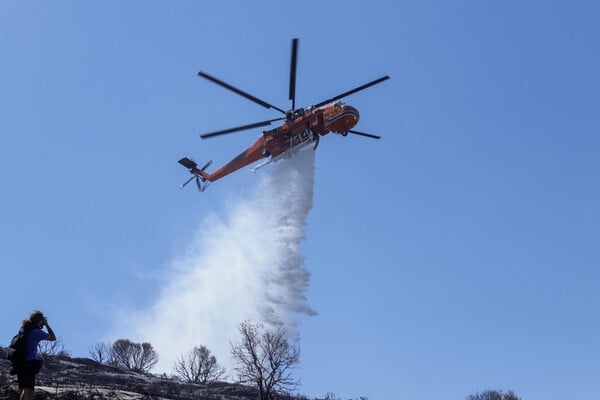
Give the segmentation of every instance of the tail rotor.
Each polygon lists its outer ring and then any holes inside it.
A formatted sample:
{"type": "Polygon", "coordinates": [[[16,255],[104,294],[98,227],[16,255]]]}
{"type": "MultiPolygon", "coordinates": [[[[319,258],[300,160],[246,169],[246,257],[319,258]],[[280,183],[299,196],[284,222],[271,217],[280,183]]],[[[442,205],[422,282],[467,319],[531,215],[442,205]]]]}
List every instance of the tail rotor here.
{"type": "Polygon", "coordinates": [[[212,164],[212,160],[209,161],[200,169],[197,168],[197,163],[190,159],[185,157],[177,161],[182,165],[188,169],[192,175],[187,181],[180,185],[180,189],[182,189],[188,184],[192,181],[195,180],[199,191],[201,192],[205,190],[208,186],[210,182],[206,180],[202,173],[207,168],[212,164]]]}

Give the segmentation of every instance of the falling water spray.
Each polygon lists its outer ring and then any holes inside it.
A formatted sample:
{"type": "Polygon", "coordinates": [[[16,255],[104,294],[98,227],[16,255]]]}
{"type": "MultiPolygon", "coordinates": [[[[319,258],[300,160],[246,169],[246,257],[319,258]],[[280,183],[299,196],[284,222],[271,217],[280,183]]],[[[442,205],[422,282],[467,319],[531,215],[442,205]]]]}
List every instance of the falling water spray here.
{"type": "Polygon", "coordinates": [[[297,337],[299,315],[314,315],[305,296],[310,276],[306,268],[301,246],[305,238],[306,219],[312,207],[314,175],[314,152],[309,150],[275,164],[272,168],[260,172],[260,180],[249,197],[230,206],[225,218],[207,217],[201,224],[185,255],[171,263],[167,280],[153,305],[129,321],[131,337],[152,343],[161,358],[157,369],[169,372],[178,356],[191,350],[194,346],[205,345],[217,358],[222,365],[230,365],[230,343],[238,340],[238,325],[247,319],[268,326],[284,325],[291,335],[297,337]]]}

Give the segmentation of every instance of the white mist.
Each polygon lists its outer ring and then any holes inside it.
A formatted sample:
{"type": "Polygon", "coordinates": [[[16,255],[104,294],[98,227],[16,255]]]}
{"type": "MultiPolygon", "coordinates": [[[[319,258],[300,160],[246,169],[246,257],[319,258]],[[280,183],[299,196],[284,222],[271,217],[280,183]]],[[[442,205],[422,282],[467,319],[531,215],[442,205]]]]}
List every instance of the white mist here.
{"type": "MultiPolygon", "coordinates": [[[[156,369],[165,372],[171,372],[175,359],[195,346],[204,345],[216,356],[220,364],[231,368],[230,343],[239,340],[238,325],[245,320],[262,323],[266,326],[283,324],[293,336],[297,335],[297,319],[300,314],[311,315],[315,312],[308,306],[305,295],[310,276],[300,247],[305,237],[306,219],[312,207],[314,175],[314,151],[308,150],[259,171],[260,181],[249,197],[230,207],[225,220],[210,217],[200,223],[198,230],[185,255],[171,263],[168,278],[154,304],[126,322],[132,340],[150,342],[161,357],[156,369]]],[[[216,183],[208,190],[218,190],[216,183]]]]}

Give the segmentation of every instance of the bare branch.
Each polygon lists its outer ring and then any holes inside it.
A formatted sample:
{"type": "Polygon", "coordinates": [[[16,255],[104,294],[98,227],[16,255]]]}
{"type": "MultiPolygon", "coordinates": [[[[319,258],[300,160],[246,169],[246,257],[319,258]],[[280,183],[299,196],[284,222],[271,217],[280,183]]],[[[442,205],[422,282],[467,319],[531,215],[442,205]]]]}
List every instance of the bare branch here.
{"type": "Polygon", "coordinates": [[[196,383],[206,383],[218,381],[226,374],[225,369],[217,363],[216,357],[210,354],[210,351],[203,345],[199,347],[194,347],[194,349],[185,355],[182,354],[175,362],[174,369],[178,376],[187,382],[196,383]]]}
{"type": "Polygon", "coordinates": [[[235,369],[240,383],[256,385],[261,400],[272,400],[277,392],[288,391],[296,388],[299,382],[293,378],[291,371],[299,362],[299,348],[288,343],[287,332],[282,328],[272,331],[266,331],[262,325],[246,321],[240,324],[239,331],[242,337],[241,341],[236,344],[232,344],[231,353],[237,365],[235,369]]]}
{"type": "Polygon", "coordinates": [[[111,345],[105,342],[101,342],[94,345],[89,348],[89,352],[91,359],[99,363],[104,364],[110,364],[112,359],[111,345]]]}
{"type": "Polygon", "coordinates": [[[158,355],[154,350],[150,343],[134,343],[127,339],[119,339],[113,343],[111,353],[116,365],[123,367],[130,370],[144,372],[148,372],[155,366],[158,361],[158,355]]]}

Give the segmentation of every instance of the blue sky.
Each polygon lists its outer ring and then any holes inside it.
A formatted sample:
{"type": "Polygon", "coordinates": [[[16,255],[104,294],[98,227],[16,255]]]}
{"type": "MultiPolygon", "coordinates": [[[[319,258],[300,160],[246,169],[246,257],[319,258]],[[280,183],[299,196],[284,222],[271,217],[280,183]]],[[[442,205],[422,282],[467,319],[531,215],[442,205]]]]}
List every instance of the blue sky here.
{"type": "Polygon", "coordinates": [[[290,38],[300,37],[296,104],[307,106],[387,74],[391,80],[344,99],[362,113],[356,129],[384,136],[380,142],[359,137],[324,137],[315,155],[314,192],[301,249],[311,278],[304,295],[317,316],[297,315],[301,349],[300,392],[312,397],[331,392],[344,399],[353,397],[422,399],[459,398],[485,388],[511,389],[525,399],[590,398],[597,392],[600,285],[599,281],[600,105],[599,7],[595,2],[513,1],[499,3],[472,1],[301,2],[183,1],[26,2],[5,1],[0,4],[0,186],[0,263],[3,269],[1,339],[8,344],[20,320],[33,309],[42,309],[72,355],[86,356],[91,345],[118,337],[123,314],[143,315],[160,300],[176,261],[195,244],[209,216],[225,219],[276,168],[266,168],[255,174],[242,171],[213,185],[204,193],[177,190],[188,174],[176,161],[184,155],[221,164],[251,144],[260,132],[248,131],[202,142],[197,134],[277,117],[277,112],[264,109],[195,75],[201,69],[276,105],[287,108],[290,38]]]}

